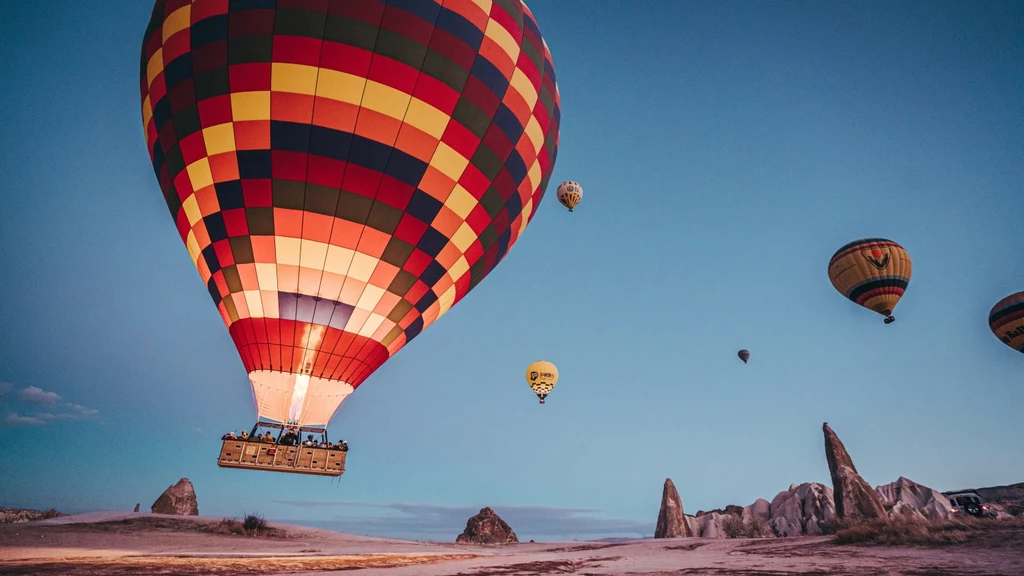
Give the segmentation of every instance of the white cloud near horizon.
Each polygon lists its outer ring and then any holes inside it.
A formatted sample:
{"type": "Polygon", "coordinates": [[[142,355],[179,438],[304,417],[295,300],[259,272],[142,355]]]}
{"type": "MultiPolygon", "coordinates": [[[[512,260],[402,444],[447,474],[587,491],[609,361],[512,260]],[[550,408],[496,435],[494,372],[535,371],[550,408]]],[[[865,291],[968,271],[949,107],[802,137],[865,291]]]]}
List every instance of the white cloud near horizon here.
{"type": "MultiPolygon", "coordinates": [[[[452,541],[464,530],[467,520],[478,513],[483,506],[450,506],[414,503],[373,503],[299,500],[287,501],[276,500],[275,503],[302,508],[370,508],[393,512],[385,515],[356,515],[340,514],[328,519],[292,521],[297,523],[369,535],[452,541]]],[[[597,538],[614,536],[631,537],[643,537],[653,534],[654,523],[623,519],[612,519],[594,516],[602,511],[594,509],[538,506],[491,506],[493,510],[512,527],[521,541],[532,539],[550,539],[597,538]]]]}
{"type": "Polygon", "coordinates": [[[96,418],[100,415],[99,410],[75,403],[63,402],[61,396],[54,392],[44,390],[36,386],[29,386],[22,389],[15,394],[9,394],[17,388],[12,384],[7,382],[0,382],[0,404],[7,404],[10,398],[12,404],[20,403],[20,406],[7,406],[7,413],[2,423],[9,426],[41,426],[54,421],[71,421],[96,418]]]}

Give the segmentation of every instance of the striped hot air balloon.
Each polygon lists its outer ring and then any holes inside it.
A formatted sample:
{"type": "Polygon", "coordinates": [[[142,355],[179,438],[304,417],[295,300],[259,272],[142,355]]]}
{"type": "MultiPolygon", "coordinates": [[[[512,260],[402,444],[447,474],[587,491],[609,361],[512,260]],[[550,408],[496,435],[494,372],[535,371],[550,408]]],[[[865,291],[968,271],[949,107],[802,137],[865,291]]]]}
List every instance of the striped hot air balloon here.
{"type": "Polygon", "coordinates": [[[895,320],[892,312],[907,288],[912,274],[911,260],[905,249],[895,242],[880,238],[866,238],[851,242],[838,250],[829,262],[828,273],[831,282],[838,292],[855,303],[885,316],[884,323],[889,324],[895,320]]]}
{"type": "Polygon", "coordinates": [[[252,385],[258,422],[325,426],[344,400],[378,368],[469,293],[504,258],[537,212],[554,165],[559,139],[560,102],[551,56],[533,15],[521,0],[157,0],[143,42],[141,64],[142,117],[148,151],[171,217],[233,341],[252,385]]]}
{"type": "Polygon", "coordinates": [[[1024,354],[1024,292],[1019,292],[1006,297],[995,304],[989,313],[989,325],[992,332],[1006,345],[1024,354]]]}

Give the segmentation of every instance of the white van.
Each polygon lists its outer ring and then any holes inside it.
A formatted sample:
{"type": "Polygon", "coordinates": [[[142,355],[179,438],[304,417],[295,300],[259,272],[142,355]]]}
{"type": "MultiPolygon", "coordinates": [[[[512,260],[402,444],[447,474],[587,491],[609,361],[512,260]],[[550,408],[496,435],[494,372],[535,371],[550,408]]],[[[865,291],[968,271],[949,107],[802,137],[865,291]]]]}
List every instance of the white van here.
{"type": "Polygon", "coordinates": [[[953,508],[954,513],[958,515],[965,514],[978,517],[990,515],[989,507],[984,504],[980,496],[976,493],[972,491],[946,493],[953,508]]]}

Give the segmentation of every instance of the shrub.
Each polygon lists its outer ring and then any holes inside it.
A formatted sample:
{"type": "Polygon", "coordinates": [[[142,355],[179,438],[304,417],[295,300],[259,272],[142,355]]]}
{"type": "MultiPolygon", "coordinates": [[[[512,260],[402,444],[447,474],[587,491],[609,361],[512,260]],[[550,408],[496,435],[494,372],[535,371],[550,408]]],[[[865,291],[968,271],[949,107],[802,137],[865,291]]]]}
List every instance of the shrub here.
{"type": "Polygon", "coordinates": [[[228,534],[245,535],[246,533],[241,521],[225,518],[213,528],[215,533],[224,534],[228,534]]]}
{"type": "Polygon", "coordinates": [[[888,521],[876,520],[857,523],[842,523],[836,527],[836,544],[875,544],[901,546],[912,545],[946,545],[964,542],[970,537],[970,533],[984,528],[988,523],[982,520],[972,519],[958,519],[934,522],[918,518],[897,516],[888,521]]]}
{"type": "Polygon", "coordinates": [[[747,533],[747,529],[741,517],[739,516],[730,514],[725,516],[721,523],[722,530],[728,538],[739,538],[746,537],[747,533]]]}
{"type": "Polygon", "coordinates": [[[751,520],[747,525],[747,537],[754,538],[765,538],[772,537],[773,533],[766,521],[760,516],[756,515],[752,515],[751,520]]]}
{"type": "Polygon", "coordinates": [[[728,538],[765,538],[773,536],[771,529],[762,517],[754,515],[751,516],[749,521],[745,523],[740,516],[730,514],[725,516],[721,523],[722,530],[728,538]]]}
{"type": "Polygon", "coordinates": [[[247,536],[260,536],[269,535],[270,529],[262,515],[255,513],[250,514],[246,514],[242,523],[243,528],[247,536]]]}

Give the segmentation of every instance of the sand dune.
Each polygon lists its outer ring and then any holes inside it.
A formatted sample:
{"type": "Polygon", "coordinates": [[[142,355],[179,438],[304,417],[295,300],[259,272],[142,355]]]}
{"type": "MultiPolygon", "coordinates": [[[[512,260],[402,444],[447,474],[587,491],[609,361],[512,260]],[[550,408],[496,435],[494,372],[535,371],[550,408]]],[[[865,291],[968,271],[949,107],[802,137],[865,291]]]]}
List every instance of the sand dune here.
{"type": "Polygon", "coordinates": [[[443,543],[431,543],[362,536],[271,522],[277,533],[272,537],[251,537],[212,533],[221,519],[126,513],[97,513],[0,526],[0,574],[96,576],[102,574],[215,575],[272,574],[350,574],[356,568],[361,576],[379,575],[462,576],[566,574],[677,575],[779,575],[786,574],[843,575],[894,574],[923,576],[983,574],[1014,576],[1024,575],[1024,534],[1020,530],[1004,532],[957,545],[938,548],[837,546],[827,537],[762,540],[714,540],[690,538],[609,542],[538,543],[496,547],[443,543]]]}

